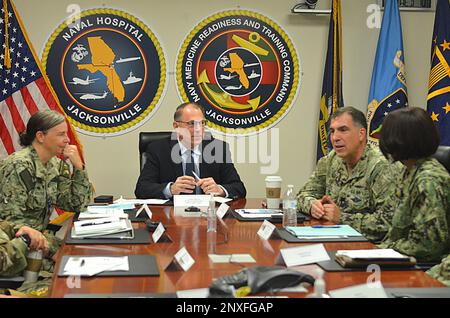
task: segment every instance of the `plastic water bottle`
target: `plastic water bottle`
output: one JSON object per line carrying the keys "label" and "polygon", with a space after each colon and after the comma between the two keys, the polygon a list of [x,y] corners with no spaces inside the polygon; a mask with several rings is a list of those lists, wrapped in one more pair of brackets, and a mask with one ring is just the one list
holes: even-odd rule
{"label": "plastic water bottle", "polygon": [[297,226],[297,201],[293,185],[288,185],[288,187],[285,193],[283,200],[283,227],[292,226]]}
{"label": "plastic water bottle", "polygon": [[216,214],[215,203],[213,194],[210,195],[209,205],[207,211],[207,232],[216,232],[217,230],[217,221]]}
{"label": "plastic water bottle", "polygon": [[322,269],[318,269],[316,270],[317,276],[314,283],[314,292],[311,294],[306,297],[308,298],[330,298],[330,297],[326,292],[326,285],[323,276],[324,273]]}

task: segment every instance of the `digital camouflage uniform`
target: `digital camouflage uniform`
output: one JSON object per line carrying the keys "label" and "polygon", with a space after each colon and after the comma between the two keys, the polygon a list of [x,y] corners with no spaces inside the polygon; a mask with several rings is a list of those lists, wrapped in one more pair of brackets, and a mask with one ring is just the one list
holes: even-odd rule
{"label": "digital camouflage uniform", "polygon": [[411,170],[405,170],[397,191],[396,195],[401,199],[393,217],[392,226],[385,240],[380,246],[384,248],[392,248],[400,252],[414,257],[420,262],[439,262],[443,256],[450,252],[450,235],[449,231],[450,221],[450,176],[442,165],[432,158],[420,159]]}
{"label": "digital camouflage uniform", "polygon": [[15,232],[12,224],[6,221],[0,221],[0,276],[5,277],[9,277],[16,276],[20,275],[27,265],[26,256],[28,248],[25,242],[21,239],[15,237]]}
{"label": "digital camouflage uniform", "polygon": [[440,281],[449,287],[450,287],[450,255],[448,256],[442,260],[441,264],[437,265],[430,269],[427,273],[434,278]]}
{"label": "digital camouflage uniform", "polygon": [[[68,165],[58,158],[54,157],[44,167],[33,147],[29,146],[7,157],[0,165],[0,219],[7,220],[14,223],[16,232],[21,226],[26,225],[38,231],[44,231],[54,206],[70,212],[80,212],[91,199],[92,188],[85,170],[75,170],[71,176]],[[53,239],[50,234],[46,234],[50,243],[59,243]],[[53,255],[57,248],[50,244],[50,255]]]}
{"label": "digital camouflage uniform", "polygon": [[53,263],[51,259],[61,245],[61,240],[52,233],[45,230],[54,206],[70,212],[78,212],[84,209],[87,203],[91,200],[92,188],[85,170],[75,170],[71,174],[69,165],[58,158],[54,157],[44,167],[33,147],[29,146],[20,151],[14,153],[0,163],[0,219],[9,221],[14,224],[13,229],[15,233],[24,225],[44,233],[49,243],[49,252],[42,268],[47,271],[52,271]]}
{"label": "digital camouflage uniform", "polygon": [[[21,276],[28,265],[26,256],[28,252],[28,248],[25,242],[21,239],[15,237],[15,226],[9,222],[0,220],[0,277],[8,277]],[[16,291],[8,290],[8,293],[16,296],[29,297],[42,297],[47,295],[51,282],[51,274],[44,271],[39,272],[39,280],[35,282],[25,282]],[[6,292],[0,290],[0,293]]]}
{"label": "digital camouflage uniform", "polygon": [[334,150],[328,155],[320,159],[313,174],[297,195],[299,210],[309,214],[313,200],[321,200],[324,195],[328,195],[341,210],[341,223],[350,225],[361,233],[369,240],[373,242],[380,242],[385,236],[388,231],[393,214],[393,209],[395,205],[395,180],[400,171],[400,165],[390,165],[378,149],[371,145],[367,145],[362,156],[350,174],[349,174],[344,160],[337,156]]}

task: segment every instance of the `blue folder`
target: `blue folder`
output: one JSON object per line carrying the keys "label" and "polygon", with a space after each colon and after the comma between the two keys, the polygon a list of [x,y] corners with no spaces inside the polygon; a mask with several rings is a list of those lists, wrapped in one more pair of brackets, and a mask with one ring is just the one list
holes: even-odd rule
{"label": "blue folder", "polygon": [[338,237],[353,236],[361,236],[363,235],[348,225],[339,225],[337,226],[313,226],[291,227],[286,227],[286,230],[292,234],[298,237],[304,237],[309,236],[313,237],[334,236]]}

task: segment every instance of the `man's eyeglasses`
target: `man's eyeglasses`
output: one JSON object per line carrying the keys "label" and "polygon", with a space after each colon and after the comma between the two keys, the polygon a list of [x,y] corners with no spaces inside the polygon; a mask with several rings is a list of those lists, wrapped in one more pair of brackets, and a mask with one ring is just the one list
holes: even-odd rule
{"label": "man's eyeglasses", "polygon": [[193,121],[184,122],[186,121],[176,121],[176,122],[185,124],[190,128],[199,127],[197,126],[205,127],[207,122],[206,120],[197,121],[191,120]]}

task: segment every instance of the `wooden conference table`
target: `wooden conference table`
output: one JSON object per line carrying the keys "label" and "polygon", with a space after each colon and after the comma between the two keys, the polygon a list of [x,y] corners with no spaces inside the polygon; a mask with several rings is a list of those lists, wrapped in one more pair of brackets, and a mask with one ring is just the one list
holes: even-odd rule
{"label": "wooden conference table", "polygon": [[[65,244],[58,253],[54,279],[50,297],[62,297],[72,294],[121,294],[150,293],[173,293],[177,291],[208,287],[211,283],[212,279],[235,273],[242,269],[241,265],[233,263],[223,264],[212,263],[208,258],[208,254],[251,254],[256,261],[258,265],[274,265],[280,249],[290,247],[303,245],[299,243],[291,244],[281,240],[263,240],[256,234],[262,222],[241,222],[233,218],[224,218],[223,223],[218,221],[218,230],[215,236],[206,232],[207,222],[206,218],[181,217],[175,216],[173,206],[150,206],[153,213],[153,220],[162,222],[166,228],[166,232],[174,242],[168,243],[159,243],[128,245],[71,245]],[[62,255],[126,256],[148,254],[155,256],[160,273],[160,277],[99,277],[81,278],[78,282],[69,284],[66,277],[57,277]],[[423,272],[411,270],[407,271],[381,271],[381,283],[386,288],[428,287],[444,287],[441,283],[433,279]],[[324,276],[327,289],[331,290],[366,283],[372,272],[326,272]],[[172,260],[176,252],[184,246],[196,262],[187,272],[179,271],[163,271]],[[343,249],[368,249],[376,247],[368,242],[350,242],[348,243],[323,243],[328,251]],[[231,208],[255,208],[261,206],[261,199],[241,199],[231,203]],[[306,273],[314,274],[317,264],[295,267],[293,268]],[[305,293],[277,293],[277,295],[286,295],[292,297],[305,297]],[[145,227],[145,223],[132,223],[135,228]],[[318,223],[318,221],[304,223],[309,225]],[[257,265],[248,263],[243,265],[251,267]]]}

